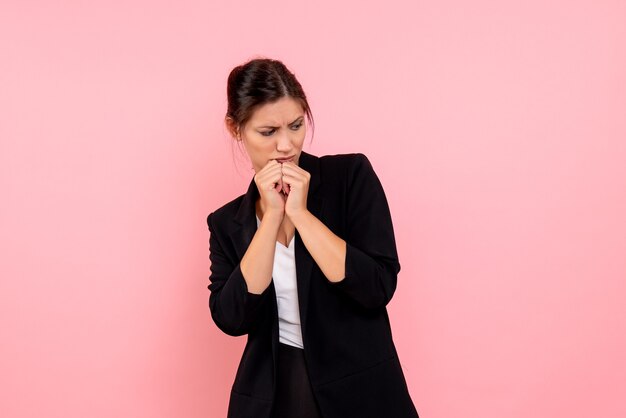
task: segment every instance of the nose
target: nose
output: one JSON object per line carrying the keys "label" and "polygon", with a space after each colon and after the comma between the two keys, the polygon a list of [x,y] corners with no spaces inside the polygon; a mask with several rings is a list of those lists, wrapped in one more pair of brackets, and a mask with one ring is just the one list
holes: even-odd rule
{"label": "nose", "polygon": [[279,135],[277,139],[277,145],[276,143],[277,151],[282,152],[287,152],[291,150],[292,146],[292,140],[289,134],[290,133],[285,132],[283,135]]}

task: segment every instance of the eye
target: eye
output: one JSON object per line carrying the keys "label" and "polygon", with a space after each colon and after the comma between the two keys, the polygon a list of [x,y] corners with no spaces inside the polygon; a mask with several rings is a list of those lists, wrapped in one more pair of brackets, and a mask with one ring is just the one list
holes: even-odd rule
{"label": "eye", "polygon": [[293,130],[298,130],[302,125],[302,123],[298,123],[300,124],[294,125],[292,127]]}
{"label": "eye", "polygon": [[269,131],[266,131],[260,132],[261,135],[266,136],[270,136],[272,133],[273,135],[274,129],[273,129]]}

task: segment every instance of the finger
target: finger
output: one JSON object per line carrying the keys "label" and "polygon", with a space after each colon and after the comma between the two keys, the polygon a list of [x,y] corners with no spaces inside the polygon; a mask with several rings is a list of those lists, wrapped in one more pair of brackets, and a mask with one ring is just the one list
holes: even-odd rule
{"label": "finger", "polygon": [[266,176],[275,176],[277,172],[279,174],[281,169],[280,164],[270,161],[270,162],[260,170],[257,174],[258,175],[262,177],[260,178],[266,178]]}
{"label": "finger", "polygon": [[303,178],[310,178],[310,173],[300,167],[294,163],[292,162],[284,162],[283,165],[282,169],[283,173],[288,173],[295,176],[300,176]]}
{"label": "finger", "polygon": [[300,179],[302,181],[308,181],[310,178],[310,173],[304,170],[298,169],[294,167],[284,167],[282,171],[283,176],[287,175],[297,179]]}
{"label": "finger", "polygon": [[280,172],[281,168],[280,164],[274,161],[269,163],[259,171],[259,174],[271,173]]}
{"label": "finger", "polygon": [[281,175],[280,166],[276,165],[276,166],[265,168],[259,172],[258,177],[258,181],[261,186],[264,190],[270,189],[274,189],[278,185],[280,186],[279,191],[282,186],[282,180]]}
{"label": "finger", "polygon": [[305,182],[302,178],[298,177],[288,174],[283,174],[282,181],[283,179],[283,183],[289,187],[290,191],[294,189],[303,189],[304,187]]}
{"label": "finger", "polygon": [[292,161],[287,161],[282,163],[282,165],[285,167],[290,167],[295,168],[295,169],[304,171],[304,169],[297,164]]}
{"label": "finger", "polygon": [[280,173],[278,176],[261,178],[257,182],[259,189],[264,190],[273,190],[278,188],[277,192],[278,190],[279,192],[282,187],[282,180],[280,177]]}

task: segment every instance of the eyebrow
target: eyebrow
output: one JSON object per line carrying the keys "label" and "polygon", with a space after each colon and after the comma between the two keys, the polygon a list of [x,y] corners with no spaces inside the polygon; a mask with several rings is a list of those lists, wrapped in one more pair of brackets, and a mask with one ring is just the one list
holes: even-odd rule
{"label": "eyebrow", "polygon": [[[295,123],[299,120],[304,118],[304,115],[302,115],[300,116],[290,123],[288,124],[291,125]],[[263,125],[265,126],[260,126],[257,128],[277,128],[279,127],[267,125]]]}

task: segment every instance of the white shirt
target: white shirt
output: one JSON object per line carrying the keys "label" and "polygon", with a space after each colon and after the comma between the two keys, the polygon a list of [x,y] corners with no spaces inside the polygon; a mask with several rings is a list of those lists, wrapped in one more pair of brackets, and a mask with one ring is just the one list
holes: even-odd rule
{"label": "white shirt", "polygon": [[[278,311],[279,329],[279,342],[300,348],[303,348],[297,289],[296,269],[295,260],[295,233],[287,247],[277,241],[276,244],[272,276],[276,293]],[[257,224],[257,229],[261,222],[258,216],[256,216]]]}

